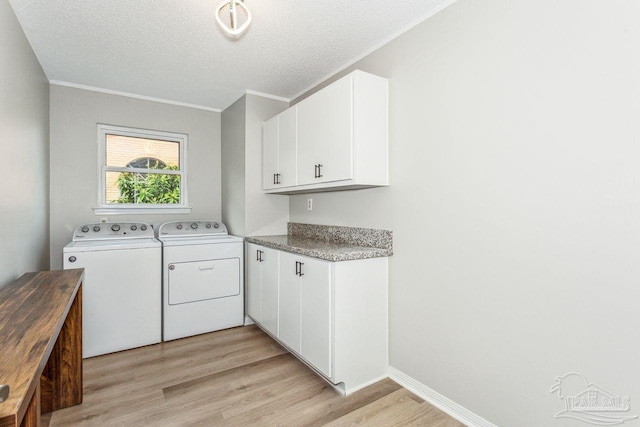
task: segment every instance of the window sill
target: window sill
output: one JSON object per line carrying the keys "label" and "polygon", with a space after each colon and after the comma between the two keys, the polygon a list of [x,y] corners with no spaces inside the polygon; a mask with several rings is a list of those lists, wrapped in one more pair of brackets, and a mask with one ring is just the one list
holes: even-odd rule
{"label": "window sill", "polygon": [[146,207],[135,207],[123,206],[123,207],[107,206],[109,207],[102,206],[93,208],[95,215],[119,215],[124,214],[131,215],[162,214],[189,214],[191,211],[191,207],[180,206],[182,207],[175,206],[167,207],[152,206]]}

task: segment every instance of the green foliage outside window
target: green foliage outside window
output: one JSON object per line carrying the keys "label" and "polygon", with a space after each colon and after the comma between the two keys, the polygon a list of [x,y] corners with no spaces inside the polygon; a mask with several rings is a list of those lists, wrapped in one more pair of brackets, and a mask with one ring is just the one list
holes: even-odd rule
{"label": "green foliage outside window", "polygon": [[[112,203],[125,204],[180,204],[180,175],[158,174],[144,174],[132,172],[121,172],[116,182],[121,196]],[[178,170],[178,166],[168,166],[164,167],[156,165],[153,169]]]}

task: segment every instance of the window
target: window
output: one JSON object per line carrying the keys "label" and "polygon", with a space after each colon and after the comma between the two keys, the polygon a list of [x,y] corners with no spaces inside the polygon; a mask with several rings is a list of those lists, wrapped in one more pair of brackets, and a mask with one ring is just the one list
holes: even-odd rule
{"label": "window", "polygon": [[99,159],[99,207],[95,209],[97,214],[134,213],[184,213],[189,211],[187,204],[186,165],[185,155],[188,135],[139,129],[102,125],[98,125]]}

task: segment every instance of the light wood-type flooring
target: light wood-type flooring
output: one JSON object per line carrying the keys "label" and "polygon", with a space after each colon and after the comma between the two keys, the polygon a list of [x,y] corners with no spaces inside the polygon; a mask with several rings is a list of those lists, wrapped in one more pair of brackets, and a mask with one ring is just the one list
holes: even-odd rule
{"label": "light wood-type flooring", "polygon": [[397,426],[412,425],[435,426],[463,426],[457,421],[390,380],[386,379],[346,397],[341,395],[254,325],[202,335],[84,360],[84,401],[81,405],[61,410],[43,418],[43,423],[52,427],[85,425],[98,426],[328,426]]}

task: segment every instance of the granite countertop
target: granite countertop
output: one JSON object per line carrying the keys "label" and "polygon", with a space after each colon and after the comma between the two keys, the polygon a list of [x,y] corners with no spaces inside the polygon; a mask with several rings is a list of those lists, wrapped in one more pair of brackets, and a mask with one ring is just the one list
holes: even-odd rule
{"label": "granite countertop", "polygon": [[[289,229],[290,233],[286,235],[260,236],[244,237],[247,242],[302,255],[334,262],[365,259],[391,256],[393,252],[390,240],[385,241],[377,245],[387,247],[373,247],[377,240],[371,238],[372,232],[379,233],[379,230],[359,229],[347,227],[338,227],[316,226],[300,224],[290,224]],[[314,234],[309,233],[310,229]]]}

